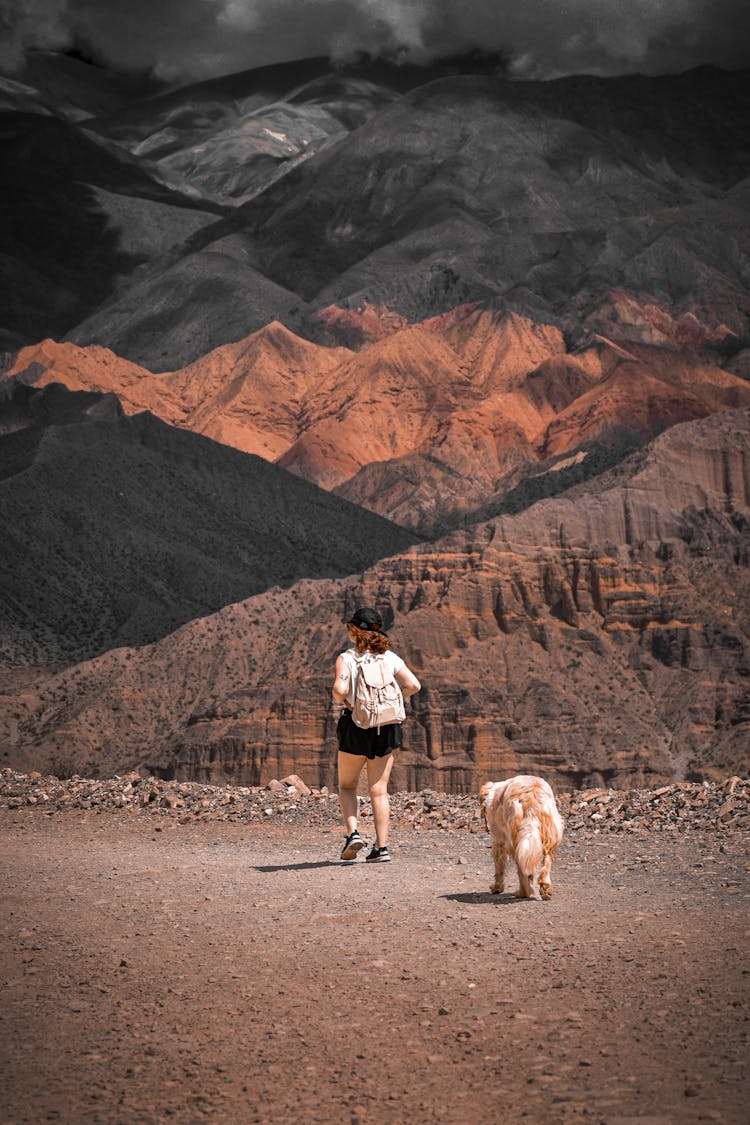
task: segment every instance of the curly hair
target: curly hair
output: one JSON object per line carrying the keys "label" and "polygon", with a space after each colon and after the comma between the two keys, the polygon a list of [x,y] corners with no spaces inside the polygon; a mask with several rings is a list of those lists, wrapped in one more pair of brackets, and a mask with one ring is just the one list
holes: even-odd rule
{"label": "curly hair", "polygon": [[363,629],[349,623],[347,627],[351,638],[359,654],[369,651],[378,654],[382,654],[389,648],[390,644],[388,636],[378,630]]}

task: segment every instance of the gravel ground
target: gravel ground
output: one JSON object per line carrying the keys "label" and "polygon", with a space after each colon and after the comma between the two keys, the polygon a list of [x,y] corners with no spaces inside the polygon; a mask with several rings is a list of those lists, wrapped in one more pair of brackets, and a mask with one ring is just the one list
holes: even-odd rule
{"label": "gravel ground", "polygon": [[[611,1125],[747,1121],[748,919],[747,785],[734,779],[711,798],[713,828],[703,826],[699,816],[641,824],[585,810],[628,803],[608,793],[567,801],[568,831],[553,870],[554,896],[548,904],[488,893],[492,872],[488,838],[468,813],[464,827],[450,827],[457,799],[414,795],[397,799],[390,865],[338,864],[341,837],[332,800],[311,802],[310,813],[263,814],[245,821],[209,820],[210,807],[189,816],[166,805],[153,816],[141,806],[52,808],[10,796],[0,814],[2,849],[2,1121],[6,1124],[47,1121],[70,1122],[392,1123],[600,1122]],[[648,810],[664,799],[645,794],[637,807]],[[4,780],[18,790],[18,774]]]}

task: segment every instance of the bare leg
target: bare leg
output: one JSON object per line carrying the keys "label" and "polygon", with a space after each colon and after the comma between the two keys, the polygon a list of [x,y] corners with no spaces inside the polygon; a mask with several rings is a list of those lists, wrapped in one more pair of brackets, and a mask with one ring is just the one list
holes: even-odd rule
{"label": "bare leg", "polygon": [[504,888],[504,873],[506,862],[506,853],[503,841],[493,838],[492,845],[492,849],[495,871],[495,876],[494,881],[490,888],[492,893],[501,893]]}
{"label": "bare leg", "polygon": [[550,854],[545,853],[543,859],[543,863],[539,878],[539,889],[542,900],[548,900],[552,897],[551,868],[552,858]]}
{"label": "bare leg", "polygon": [[338,751],[338,776],[339,800],[343,824],[348,836],[357,829],[357,815],[358,811],[357,794],[358,779],[364,764],[367,760],[364,756],[354,755]]}
{"label": "bare leg", "polygon": [[393,764],[393,754],[389,753],[385,757],[372,760],[367,759],[367,772],[369,792],[371,801],[376,839],[376,846],[383,847],[387,846],[390,814],[390,802],[388,792],[388,784]]}

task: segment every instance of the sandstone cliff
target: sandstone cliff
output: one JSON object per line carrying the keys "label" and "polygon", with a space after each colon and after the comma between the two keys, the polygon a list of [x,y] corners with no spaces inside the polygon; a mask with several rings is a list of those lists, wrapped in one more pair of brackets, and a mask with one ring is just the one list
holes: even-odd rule
{"label": "sandstone cliff", "polygon": [[359,575],[337,580],[309,580],[267,592],[188,625],[148,648],[116,650],[2,701],[2,727],[9,760],[22,767],[59,761],[104,773],[138,764],[178,777],[255,783],[295,771],[313,784],[333,783],[336,711],[329,698],[332,662],[346,640],[341,623],[358,602],[380,605],[388,616],[394,646],[414,668],[425,686],[410,708],[405,749],[398,755],[395,786],[471,789],[482,779],[514,771],[540,771],[561,787],[605,783],[627,787],[684,776],[699,778],[746,770],[750,727],[750,412],[744,409],[677,426],[600,482],[599,492],[544,501],[516,517],[502,517],[383,561]]}

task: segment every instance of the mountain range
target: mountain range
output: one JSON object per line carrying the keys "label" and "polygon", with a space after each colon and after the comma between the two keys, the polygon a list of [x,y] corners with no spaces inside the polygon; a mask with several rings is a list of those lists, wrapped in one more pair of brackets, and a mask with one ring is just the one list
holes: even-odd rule
{"label": "mountain range", "polygon": [[275,321],[238,342],[223,345],[176,372],[155,374],[98,346],[47,341],[21,350],[6,375],[37,387],[59,382],[71,389],[115,393],[129,414],[146,409],[166,422],[267,459],[425,536],[500,511],[511,489],[530,481],[568,483],[564,470],[573,462],[585,477],[676,422],[750,404],[750,382],[687,349],[628,342],[620,344],[592,332],[572,348],[559,327],[515,313],[470,304],[418,324],[399,327],[360,350],[312,343]]}
{"label": "mountain range", "polygon": [[5,292],[0,365],[0,518],[4,524],[1,724],[11,759],[119,769],[133,764],[186,776],[257,779],[293,769],[330,784],[331,713],[322,671],[335,656],[343,613],[362,597],[382,607],[426,687],[415,703],[411,742],[398,766],[398,784],[462,789],[490,772],[535,767],[563,786],[715,774],[745,768],[750,703],[747,684],[748,422],[748,74],[705,69],[665,78],[514,80],[453,61],[426,69],[373,62],[334,71],[325,59],[286,64],[173,90],[58,57],[37,55],[20,81],[0,82],[3,145],[0,277]]}

